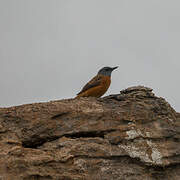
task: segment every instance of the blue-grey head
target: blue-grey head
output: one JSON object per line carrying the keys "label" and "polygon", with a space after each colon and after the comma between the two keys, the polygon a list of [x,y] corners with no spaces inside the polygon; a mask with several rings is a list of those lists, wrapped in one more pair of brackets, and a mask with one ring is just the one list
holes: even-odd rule
{"label": "blue-grey head", "polygon": [[101,75],[107,76],[111,76],[112,71],[118,68],[118,66],[114,67],[103,67],[103,68],[99,70],[98,74]]}

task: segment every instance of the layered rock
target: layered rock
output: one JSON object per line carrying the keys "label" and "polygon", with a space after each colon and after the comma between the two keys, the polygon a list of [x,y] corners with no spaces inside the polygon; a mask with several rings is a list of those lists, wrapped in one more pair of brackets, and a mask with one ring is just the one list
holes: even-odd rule
{"label": "layered rock", "polygon": [[175,111],[163,98],[159,98],[155,96],[150,88],[139,86],[123,90],[120,94],[112,95],[102,98],[85,98],[53,101],[45,103],[37,103],[7,108],[0,108],[0,175],[0,180],[64,180],[122,180],[135,179],[139,180],[144,179],[150,180],[159,179],[180,180],[180,114]]}

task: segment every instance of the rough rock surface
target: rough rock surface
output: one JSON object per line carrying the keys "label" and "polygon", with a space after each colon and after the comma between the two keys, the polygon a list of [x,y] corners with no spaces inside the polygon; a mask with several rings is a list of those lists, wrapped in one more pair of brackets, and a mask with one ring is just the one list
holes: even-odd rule
{"label": "rough rock surface", "polygon": [[158,98],[152,93],[152,89],[139,86],[123,90],[120,94],[112,95],[102,98],[85,98],[53,101],[45,103],[38,103],[6,108],[0,108],[0,180],[142,180],[153,180],[157,179],[168,180],[180,180],[180,113],[176,113],[168,103],[162,98]]}

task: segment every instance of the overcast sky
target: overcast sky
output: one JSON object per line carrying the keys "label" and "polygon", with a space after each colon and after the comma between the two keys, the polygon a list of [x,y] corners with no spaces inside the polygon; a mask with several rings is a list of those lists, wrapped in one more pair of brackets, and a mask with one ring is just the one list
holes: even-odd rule
{"label": "overcast sky", "polygon": [[125,88],[136,85],[144,85],[153,88],[156,95],[163,97],[178,111],[180,111],[180,85],[179,81],[180,67],[180,0],[25,0],[0,0],[0,106],[3,107],[35,102],[41,102],[74,97],[84,85],[88,81],[94,76],[101,67],[106,66],[119,66],[119,69],[113,72],[112,77],[112,83],[106,95],[116,93]]}

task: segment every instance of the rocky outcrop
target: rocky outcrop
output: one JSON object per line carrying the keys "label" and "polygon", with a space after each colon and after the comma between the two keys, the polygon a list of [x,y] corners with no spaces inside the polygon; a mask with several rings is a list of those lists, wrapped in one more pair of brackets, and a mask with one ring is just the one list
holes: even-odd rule
{"label": "rocky outcrop", "polygon": [[171,106],[162,98],[158,98],[152,93],[152,89],[139,86],[123,90],[120,94],[112,95],[102,98],[85,98],[53,101],[45,103],[38,103],[6,108],[0,108],[0,180],[133,180],[152,180],[156,179],[169,180],[180,180],[180,114],[175,112]]}

